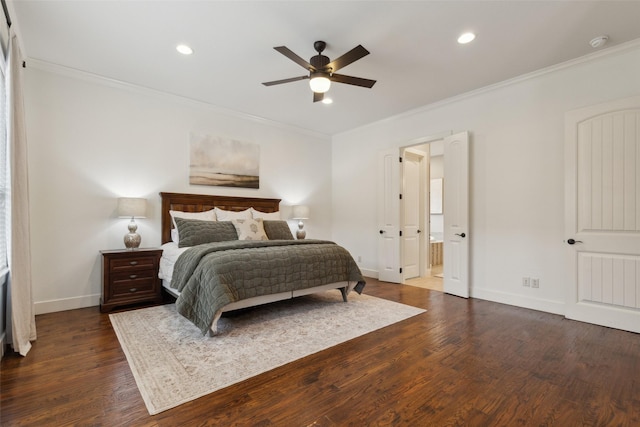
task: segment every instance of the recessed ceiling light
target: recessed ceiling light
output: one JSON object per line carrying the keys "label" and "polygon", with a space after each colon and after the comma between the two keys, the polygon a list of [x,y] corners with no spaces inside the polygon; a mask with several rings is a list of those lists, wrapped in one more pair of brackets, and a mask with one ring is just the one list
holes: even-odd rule
{"label": "recessed ceiling light", "polygon": [[193,53],[193,49],[187,45],[183,44],[179,44],[181,45],[176,46],[176,50],[180,53],[184,55],[190,55]]}
{"label": "recessed ceiling light", "polygon": [[325,104],[332,104],[333,102],[334,101],[330,98],[325,97],[324,99],[323,97],[322,103]]}
{"label": "recessed ceiling light", "polygon": [[470,32],[466,32],[459,36],[458,40],[457,38],[458,43],[463,44],[469,43],[475,39],[475,34]]}

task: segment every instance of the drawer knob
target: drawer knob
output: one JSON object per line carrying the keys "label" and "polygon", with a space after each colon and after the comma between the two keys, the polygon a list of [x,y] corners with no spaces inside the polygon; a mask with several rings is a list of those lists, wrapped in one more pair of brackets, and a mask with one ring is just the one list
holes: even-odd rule
{"label": "drawer knob", "polygon": [[134,279],[137,278],[137,275],[133,274],[129,276],[130,279]]}
{"label": "drawer knob", "polygon": [[138,261],[130,261],[130,265],[134,266],[138,264]]}
{"label": "drawer knob", "polygon": [[132,292],[132,293],[137,291],[137,288],[132,288],[131,287],[130,292]]}

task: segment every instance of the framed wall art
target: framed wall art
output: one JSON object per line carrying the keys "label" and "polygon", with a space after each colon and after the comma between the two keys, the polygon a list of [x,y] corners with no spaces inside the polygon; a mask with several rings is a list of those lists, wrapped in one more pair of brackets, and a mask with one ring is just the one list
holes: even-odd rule
{"label": "framed wall art", "polygon": [[259,171],[260,149],[259,144],[234,140],[221,137],[190,133],[190,160],[189,183],[193,185],[223,186],[259,189]]}

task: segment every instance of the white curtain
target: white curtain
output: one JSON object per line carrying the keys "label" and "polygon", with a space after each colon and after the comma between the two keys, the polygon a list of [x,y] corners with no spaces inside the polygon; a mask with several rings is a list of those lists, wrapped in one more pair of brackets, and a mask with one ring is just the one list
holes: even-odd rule
{"label": "white curtain", "polygon": [[9,242],[10,246],[9,254],[8,313],[8,324],[9,338],[14,350],[25,357],[31,347],[31,341],[36,339],[35,314],[32,295],[31,268],[28,163],[22,84],[23,60],[15,34],[11,33],[7,69],[7,110],[8,116],[7,125],[11,178],[11,195],[10,202],[11,222]]}

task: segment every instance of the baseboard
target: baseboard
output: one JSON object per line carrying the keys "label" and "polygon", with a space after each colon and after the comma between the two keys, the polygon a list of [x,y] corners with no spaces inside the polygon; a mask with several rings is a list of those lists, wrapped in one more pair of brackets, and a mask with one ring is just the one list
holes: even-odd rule
{"label": "baseboard", "polygon": [[34,303],[35,315],[70,310],[95,306],[99,306],[101,295],[99,294],[70,298],[36,302]]}
{"label": "baseboard", "polygon": [[564,302],[513,294],[504,292],[479,288],[471,288],[471,297],[500,303],[555,314],[565,316],[565,306]]}
{"label": "baseboard", "polygon": [[361,269],[363,268],[360,269],[363,276],[372,278],[377,279],[378,279],[378,271],[376,270]]}

